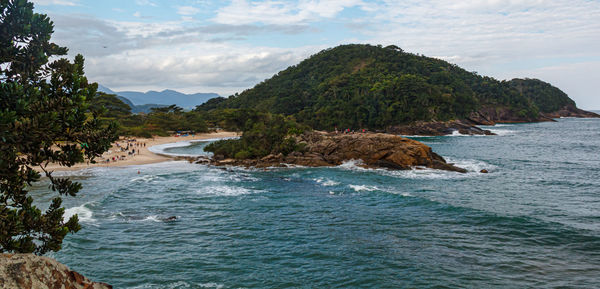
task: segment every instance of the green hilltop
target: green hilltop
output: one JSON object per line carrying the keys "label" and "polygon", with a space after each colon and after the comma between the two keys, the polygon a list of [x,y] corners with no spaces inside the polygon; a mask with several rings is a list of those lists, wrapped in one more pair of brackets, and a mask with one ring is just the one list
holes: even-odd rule
{"label": "green hilltop", "polygon": [[384,129],[390,126],[413,123],[417,121],[442,121],[468,118],[472,113],[502,109],[519,121],[537,121],[541,113],[552,112],[567,106],[575,107],[574,103],[565,93],[545,82],[533,79],[516,79],[509,81],[501,81],[466,70],[443,60],[405,52],[396,46],[379,46],[350,44],[324,50],[258,84],[253,88],[226,98],[215,98],[197,107],[197,111],[209,111],[219,109],[253,109],[264,112],[293,116],[297,121],[317,129],[350,128]]}

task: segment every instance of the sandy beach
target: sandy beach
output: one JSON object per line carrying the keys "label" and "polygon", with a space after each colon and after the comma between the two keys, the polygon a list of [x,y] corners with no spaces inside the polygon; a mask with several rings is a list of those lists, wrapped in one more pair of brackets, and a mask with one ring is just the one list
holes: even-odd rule
{"label": "sandy beach", "polygon": [[[118,141],[114,143],[110,150],[106,152],[100,157],[96,159],[96,163],[92,164],[88,162],[77,164],[71,167],[66,167],[55,164],[49,164],[46,168],[50,171],[66,171],[77,170],[94,167],[110,167],[121,166],[140,165],[167,161],[175,158],[169,156],[157,154],[147,150],[153,146],[169,143],[173,143],[185,141],[234,137],[239,135],[237,133],[221,131],[221,132],[198,134],[191,136],[175,136],[147,138],[137,138],[131,137],[127,138],[121,137]],[[122,151],[121,148],[126,148],[129,144],[129,151]],[[133,149],[135,149],[135,154],[129,154]]]}

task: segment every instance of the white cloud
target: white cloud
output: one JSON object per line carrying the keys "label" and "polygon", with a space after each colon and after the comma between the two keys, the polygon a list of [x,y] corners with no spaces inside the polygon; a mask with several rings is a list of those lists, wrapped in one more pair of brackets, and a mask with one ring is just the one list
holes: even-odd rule
{"label": "white cloud", "polygon": [[190,6],[179,6],[177,9],[177,13],[180,15],[189,16],[194,15],[200,12],[200,9]]}
{"label": "white cloud", "polygon": [[235,38],[237,34],[246,37],[253,34],[266,33],[280,29],[299,29],[292,27],[283,28],[276,26],[237,26],[219,25],[195,27],[186,27],[180,22],[151,23],[106,21],[83,15],[78,16],[52,15],[57,28],[53,38],[56,43],[69,47],[71,56],[78,53],[84,54],[86,58],[86,74],[90,80],[96,81],[113,89],[121,90],[132,89],[140,90],[172,88],[187,92],[212,91],[226,95],[245,89],[271,76],[278,71],[296,63],[323,47],[303,47],[291,49],[260,47],[227,43],[228,38]]}
{"label": "white cloud", "polygon": [[214,21],[218,23],[227,24],[247,24],[252,23],[275,24],[283,25],[290,24],[296,24],[309,21],[315,21],[322,18],[330,18],[334,17],[346,7],[361,6],[367,6],[360,0],[341,0],[337,1],[315,0],[302,0],[296,3],[270,0],[252,2],[245,0],[233,0],[230,5],[222,8],[218,11]]}
{"label": "white cloud", "polygon": [[147,90],[149,86],[156,89],[169,88],[190,92],[194,92],[191,88],[201,91],[214,91],[221,94],[226,95],[248,88],[261,81],[272,76],[276,72],[298,62],[309,54],[312,48],[299,49],[305,53],[290,50],[261,47],[239,47],[223,44],[202,43],[202,50],[192,45],[180,45],[176,47],[164,47],[157,49],[147,49],[125,52],[115,55],[87,59],[86,72],[90,79],[117,90],[132,89]]}
{"label": "white cloud", "polygon": [[34,0],[30,2],[32,2],[36,5],[47,6],[52,5],[71,6],[76,6],[78,5],[78,1],[60,0]]}
{"label": "white cloud", "polygon": [[148,0],[135,0],[135,3],[140,6],[150,6],[157,7],[157,4],[155,2]]}
{"label": "white cloud", "polygon": [[[586,65],[599,69],[597,62],[600,57],[600,5],[598,1],[576,0],[437,0],[383,0],[371,2],[356,0],[325,1],[313,0],[284,1],[234,0],[224,7],[215,9],[211,22],[185,22],[192,20],[191,16],[201,11],[211,11],[206,1],[189,2],[190,7],[176,7],[183,21],[145,23],[108,21],[86,16],[51,15],[56,24],[55,35],[58,43],[70,48],[71,53],[83,53],[89,59],[88,70],[91,78],[118,89],[124,87],[178,88],[185,90],[211,87],[227,92],[239,91],[252,86],[261,80],[323,48],[335,46],[341,43],[335,32],[312,29],[333,23],[342,24],[351,31],[343,31],[347,41],[385,45],[395,44],[407,51],[442,58],[472,71],[499,78],[526,77],[538,77],[566,90],[583,107],[600,108],[600,99],[593,105],[585,99],[596,91],[586,83],[600,83],[592,71],[583,69]],[[323,39],[318,47],[302,45],[302,39]],[[279,39],[282,34],[295,34],[294,40],[299,44],[291,44]],[[263,39],[267,39],[271,48],[264,48]],[[578,63],[577,70],[565,63]],[[354,8],[347,14],[343,13],[346,8]],[[579,68],[587,74],[578,73]]]}

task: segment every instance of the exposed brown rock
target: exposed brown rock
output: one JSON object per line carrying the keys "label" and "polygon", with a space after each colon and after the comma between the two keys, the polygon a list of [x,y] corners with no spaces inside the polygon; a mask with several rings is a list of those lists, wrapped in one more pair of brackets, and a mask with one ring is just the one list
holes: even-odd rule
{"label": "exposed brown rock", "polygon": [[66,266],[51,258],[38,256],[31,254],[0,254],[0,288],[29,289],[110,289],[114,287],[105,283],[93,282],[77,272],[71,270]]}
{"label": "exposed brown rock", "polygon": [[497,123],[514,123],[537,122],[550,122],[555,121],[554,118],[567,117],[590,118],[600,118],[600,115],[592,112],[582,110],[574,106],[566,106],[556,112],[548,113],[540,113],[538,117],[534,118],[520,115],[515,111],[508,107],[496,106],[484,106],[477,111],[473,112],[463,120],[416,122],[411,124],[394,126],[388,128],[386,132],[399,135],[414,135],[435,136],[450,135],[456,131],[465,135],[495,135],[490,131],[479,128],[478,125],[494,125]]}
{"label": "exposed brown rock", "polygon": [[469,122],[475,125],[495,125],[496,123],[492,120],[488,119],[486,116],[481,113],[477,111],[475,112],[473,112],[465,119]]}
{"label": "exposed brown rock", "polygon": [[566,117],[589,118],[600,118],[598,114],[580,109],[574,106],[566,106],[555,112],[547,113],[540,113],[537,118],[524,117],[507,107],[491,106],[480,108],[476,113],[472,113],[468,119],[472,121],[476,125],[486,125],[490,122],[497,123],[513,123],[536,122],[542,122],[555,121],[554,118]]}
{"label": "exposed brown rock", "polygon": [[442,157],[432,152],[431,148],[420,142],[394,135],[377,133],[355,134],[328,134],[317,132],[311,132],[297,137],[298,142],[305,145],[305,150],[301,152],[294,152],[287,155],[269,155],[260,159],[238,160],[231,159],[223,160],[212,159],[212,163],[216,165],[238,165],[250,167],[264,167],[281,166],[285,164],[289,164],[313,167],[341,165],[344,161],[354,160],[360,160],[363,167],[376,168],[384,168],[404,170],[411,169],[418,166],[464,173],[466,170],[447,163]]}
{"label": "exposed brown rock", "polygon": [[583,110],[580,109],[573,106],[566,106],[561,109],[555,112],[542,114],[546,117],[551,118],[569,117],[586,118],[600,118],[600,115],[599,115],[595,113]]}
{"label": "exposed brown rock", "polygon": [[529,117],[520,115],[515,111],[509,107],[495,106],[485,106],[480,108],[477,112],[470,115],[474,116],[478,115],[482,118],[473,117],[474,124],[480,125],[484,125],[487,123],[477,123],[477,121],[484,120],[495,123],[515,123],[538,122],[549,122],[554,121],[553,119],[541,114],[536,118]]}

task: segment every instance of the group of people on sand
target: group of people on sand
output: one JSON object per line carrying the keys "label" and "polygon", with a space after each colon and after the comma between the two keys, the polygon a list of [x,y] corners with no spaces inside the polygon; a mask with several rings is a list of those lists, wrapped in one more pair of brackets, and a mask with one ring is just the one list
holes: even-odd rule
{"label": "group of people on sand", "polygon": [[[117,148],[112,148],[120,152],[127,152],[128,156],[133,156],[140,153],[140,149],[146,147],[146,142],[139,142],[135,139],[125,139],[117,142],[113,145]],[[115,162],[126,159],[127,155],[118,155],[116,156],[112,156],[104,160],[105,163]],[[107,153],[111,154],[114,152],[110,149]]]}
{"label": "group of people on sand", "polygon": [[[353,134],[357,133],[355,130],[351,130],[348,128],[344,130],[342,130],[343,135],[344,134]],[[365,129],[361,129],[363,130],[359,130],[358,133],[362,133],[366,133],[368,131]],[[335,127],[335,134],[338,134],[339,132],[337,127]]]}

